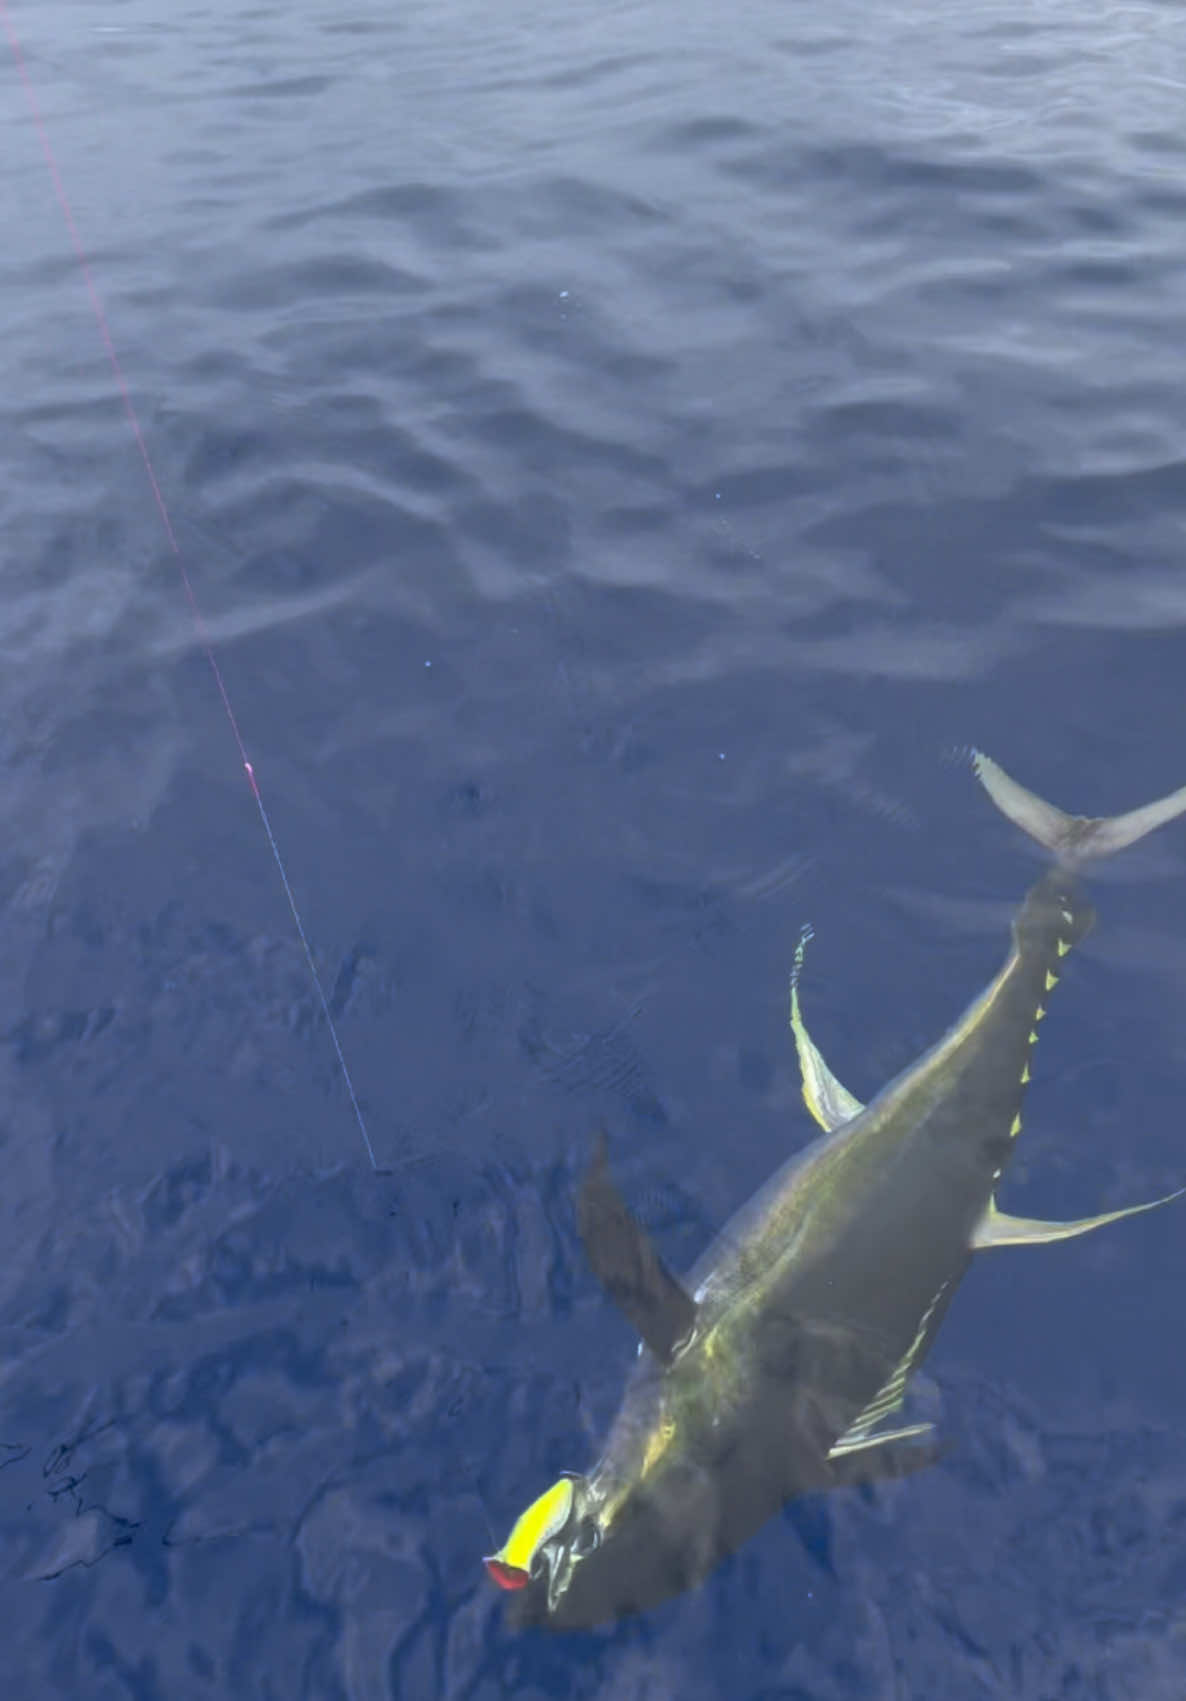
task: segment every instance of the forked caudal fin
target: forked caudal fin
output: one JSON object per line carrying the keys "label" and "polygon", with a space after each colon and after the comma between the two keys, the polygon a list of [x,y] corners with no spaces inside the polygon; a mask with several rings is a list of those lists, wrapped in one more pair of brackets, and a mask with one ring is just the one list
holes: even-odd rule
{"label": "forked caudal fin", "polygon": [[973,750],[971,759],[974,772],[1000,811],[1055,856],[1060,865],[1073,870],[1086,861],[1112,854],[1136,842],[1156,828],[1186,812],[1186,786],[1123,815],[1097,818],[1071,815],[1038,797],[1010,777],[997,763],[980,751]]}

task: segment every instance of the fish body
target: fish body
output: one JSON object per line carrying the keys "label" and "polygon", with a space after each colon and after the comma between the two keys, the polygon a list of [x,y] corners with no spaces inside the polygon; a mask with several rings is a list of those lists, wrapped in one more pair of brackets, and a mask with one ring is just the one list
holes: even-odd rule
{"label": "fish body", "polygon": [[511,1596],[517,1622],[583,1629],[657,1604],[699,1582],[794,1495],[918,1470],[942,1451],[929,1425],[895,1423],[909,1380],[929,1349],[960,1280],[979,1249],[1068,1238],[1165,1200],[1066,1224],[1011,1218],[998,1209],[995,1192],[1015,1148],[1034,1047],[1067,956],[1094,923],[1075,870],[1087,857],[1115,849],[1186,809],[1186,790],[1132,815],[1098,822],[1062,815],[979,756],[976,769],[996,803],[1059,857],[1028,892],[1013,922],[1011,945],[1001,969],[943,1038],[863,1107],[833,1077],[808,1034],[799,1004],[800,949],[792,982],[791,1018],[808,1105],[826,1132],[780,1168],[728,1224],[682,1283],[669,1273],[613,1186],[603,1140],[578,1198],[578,1223],[593,1267],[644,1341],[601,1456],[587,1475],[563,1478],[529,1507],[488,1567]]}

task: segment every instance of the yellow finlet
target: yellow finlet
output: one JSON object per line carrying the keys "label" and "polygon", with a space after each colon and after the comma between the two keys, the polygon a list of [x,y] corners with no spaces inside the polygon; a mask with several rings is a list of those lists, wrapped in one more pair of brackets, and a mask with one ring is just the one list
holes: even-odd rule
{"label": "yellow finlet", "polygon": [[1031,1078],[1028,1060],[1027,1058],[1020,1077],[1020,1081],[1022,1085],[1028,1084]]}
{"label": "yellow finlet", "polygon": [[676,1424],[671,1416],[667,1415],[647,1439],[640,1475],[645,1478],[666,1452],[674,1438],[676,1433]]}
{"label": "yellow finlet", "polygon": [[1032,1046],[1038,1042],[1038,1035],[1036,1029],[1030,1031],[1028,1043]]}
{"label": "yellow finlet", "polygon": [[1055,974],[1051,970],[1047,970],[1045,978],[1045,989],[1048,993],[1057,985],[1060,977]]}
{"label": "yellow finlet", "polygon": [[1059,958],[1065,956],[1072,948],[1070,942],[1059,939],[1057,942],[1057,950]]}
{"label": "yellow finlet", "polygon": [[1022,1119],[1020,1113],[1016,1113],[1009,1132],[1011,1139],[1016,1139],[1022,1129]]}

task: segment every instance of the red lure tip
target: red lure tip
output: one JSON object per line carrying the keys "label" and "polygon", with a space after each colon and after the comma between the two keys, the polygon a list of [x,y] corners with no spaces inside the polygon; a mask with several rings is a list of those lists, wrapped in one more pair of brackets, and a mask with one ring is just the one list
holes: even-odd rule
{"label": "red lure tip", "polygon": [[514,1566],[496,1557],[488,1557],[483,1561],[491,1577],[500,1588],[510,1591],[523,1588],[529,1581],[529,1573],[519,1567]]}

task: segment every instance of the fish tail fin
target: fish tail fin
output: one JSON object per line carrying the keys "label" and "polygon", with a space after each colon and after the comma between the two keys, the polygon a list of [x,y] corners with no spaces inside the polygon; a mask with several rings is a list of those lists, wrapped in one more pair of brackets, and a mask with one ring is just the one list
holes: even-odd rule
{"label": "fish tail fin", "polygon": [[1132,844],[1160,826],[1186,812],[1186,786],[1148,804],[1118,816],[1095,818],[1068,814],[1020,785],[989,757],[974,749],[971,754],[973,771],[999,810],[1052,854],[1063,868],[1074,869],[1089,860],[1108,856]]}

